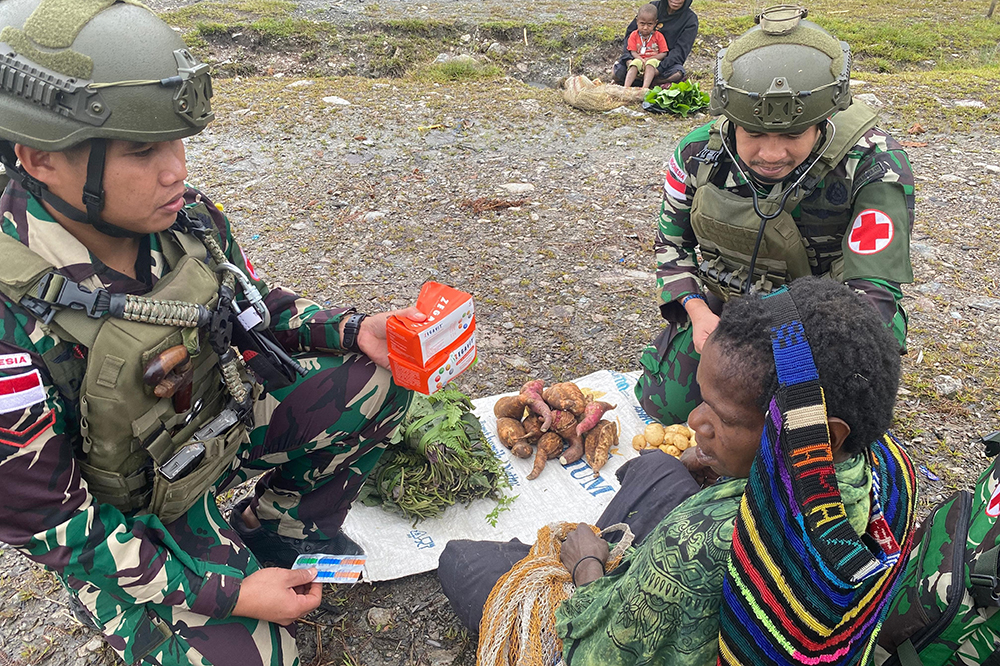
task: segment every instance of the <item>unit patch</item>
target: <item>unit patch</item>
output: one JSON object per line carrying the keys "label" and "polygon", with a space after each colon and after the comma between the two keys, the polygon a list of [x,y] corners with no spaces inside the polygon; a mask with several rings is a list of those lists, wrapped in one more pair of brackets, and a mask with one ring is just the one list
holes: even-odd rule
{"label": "unit patch", "polygon": [[889,245],[894,235],[894,227],[891,218],[883,212],[875,209],[866,209],[858,214],[848,232],[848,244],[850,249],[857,254],[867,255],[879,252]]}
{"label": "unit patch", "polygon": [[40,372],[36,369],[31,372],[0,379],[0,415],[21,410],[44,401],[46,397],[46,393],[41,381]]}
{"label": "unit patch", "polygon": [[24,448],[36,439],[55,423],[55,410],[49,409],[42,416],[26,427],[11,429],[0,428],[0,444],[4,444],[18,448]]}

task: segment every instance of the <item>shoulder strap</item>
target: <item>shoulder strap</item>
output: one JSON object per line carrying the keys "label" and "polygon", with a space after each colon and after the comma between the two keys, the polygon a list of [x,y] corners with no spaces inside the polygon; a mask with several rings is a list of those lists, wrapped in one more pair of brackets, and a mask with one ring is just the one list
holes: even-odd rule
{"label": "shoulder strap", "polygon": [[[55,274],[55,268],[43,258],[15,239],[0,232],[0,254],[5,258],[0,263],[0,291],[14,303],[23,306],[22,297],[35,295],[38,286],[47,275]],[[51,326],[54,322],[56,331],[60,338],[82,344],[87,347],[91,346],[101,325],[101,321],[89,317],[84,313],[67,307],[54,314],[53,321],[45,322]]]}
{"label": "shoulder strap", "polygon": [[720,117],[709,127],[709,141],[694,158],[699,163],[695,178],[695,188],[702,187],[709,183],[719,163],[723,150],[722,128],[725,121],[725,117]]}
{"label": "shoulder strap", "polygon": [[0,292],[16,303],[36,286],[46,274],[52,272],[54,268],[51,264],[17,240],[4,233],[0,233],[0,254],[5,258],[0,263]]}
{"label": "shoulder strap", "polygon": [[858,102],[853,104],[845,110],[835,114],[831,119],[836,131],[830,146],[820,161],[835,166],[854,146],[868,130],[875,126],[877,119],[877,113],[865,103]]}

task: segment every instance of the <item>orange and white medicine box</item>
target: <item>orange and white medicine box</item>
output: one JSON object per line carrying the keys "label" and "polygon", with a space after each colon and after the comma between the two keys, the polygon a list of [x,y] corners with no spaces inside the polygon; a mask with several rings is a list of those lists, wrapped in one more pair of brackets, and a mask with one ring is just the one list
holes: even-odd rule
{"label": "orange and white medicine box", "polygon": [[461,345],[458,341],[473,326],[474,308],[472,295],[430,280],[423,285],[416,303],[417,309],[428,317],[422,323],[390,316],[387,325],[387,332],[389,355],[412,365],[423,367],[445,350],[452,350]]}
{"label": "orange and white medicine box", "polygon": [[443,388],[454,378],[474,363],[477,355],[475,333],[475,322],[474,317],[468,327],[452,347],[443,351],[428,364],[421,366],[406,362],[390,353],[389,358],[390,367],[395,383],[401,387],[417,391],[429,395]]}

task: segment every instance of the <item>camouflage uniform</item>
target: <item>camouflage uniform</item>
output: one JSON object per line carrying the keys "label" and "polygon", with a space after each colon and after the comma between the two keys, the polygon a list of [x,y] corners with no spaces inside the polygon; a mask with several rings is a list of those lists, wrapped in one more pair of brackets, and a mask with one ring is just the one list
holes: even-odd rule
{"label": "camouflage uniform", "polygon": [[[261,567],[220,513],[214,495],[259,474],[253,505],[264,527],[290,537],[324,539],[336,534],[361,486],[405,412],[411,394],[393,384],[390,374],[363,355],[341,352],[338,324],[349,308],[325,309],[282,288],[267,289],[233,238],[228,222],[215,206],[208,206],[229,260],[243,270],[265,297],[275,337],[310,372],[290,386],[261,396],[254,405],[255,427],[230,468],[183,517],[165,525],[156,515],[128,515],[94,500],[80,474],[81,439],[78,406],[58,393],[41,355],[60,341],[23,308],[0,296],[0,517],[0,539],[57,573],[101,627],[109,643],[127,663],[176,664],[297,664],[294,629],[231,615],[243,578]],[[89,288],[105,288],[114,293],[143,294],[170,272],[157,234],[143,239],[134,280],[107,267],[50,217],[41,204],[18,185],[11,182],[0,199],[3,232],[31,248],[64,275]],[[64,361],[85,358],[88,350],[77,345]],[[37,374],[41,386],[27,387],[20,382]],[[185,199],[191,204],[202,195],[189,189]]]}
{"label": "camouflage uniform", "polygon": [[[905,344],[907,320],[902,305],[900,283],[913,281],[909,257],[909,239],[914,217],[914,181],[908,158],[898,142],[877,127],[867,130],[836,167],[790,213],[805,242],[813,275],[828,274],[833,263],[842,258],[853,263],[853,273],[864,276],[845,280],[876,308],[903,348]],[[698,158],[709,142],[710,122],[686,135],[671,158],[665,180],[655,247],[661,315],[669,324],[654,342],[643,351],[640,362],[644,371],[636,387],[636,395],[649,415],[667,424],[684,421],[701,399],[695,376],[700,355],[694,351],[691,326],[680,300],[690,294],[703,293],[696,252],[699,241],[691,227],[691,208],[696,190],[694,182],[699,165]],[[888,218],[893,230],[889,243],[872,253],[867,245],[852,244],[850,230],[866,215],[877,215],[879,223]],[[746,198],[746,206],[751,207],[751,186],[723,154],[711,180],[714,186]],[[780,183],[768,189],[757,188],[760,197],[776,196],[788,183]],[[709,306],[719,315],[723,303],[709,294]]]}

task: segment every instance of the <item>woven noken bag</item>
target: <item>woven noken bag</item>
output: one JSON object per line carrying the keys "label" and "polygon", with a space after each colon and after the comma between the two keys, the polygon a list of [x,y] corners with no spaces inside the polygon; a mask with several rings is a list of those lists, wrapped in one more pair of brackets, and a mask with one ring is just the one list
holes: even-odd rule
{"label": "woven noken bag", "polygon": [[[497,582],[487,600],[479,630],[477,666],[551,666],[561,661],[562,643],[555,632],[555,611],[559,604],[570,597],[575,589],[571,574],[560,560],[561,543],[579,524],[566,522],[542,527],[538,532],[536,542],[528,554]],[[619,565],[634,536],[625,523],[610,526],[603,531],[596,527],[580,523],[579,527],[588,527],[598,535],[618,531],[623,532],[622,540],[614,547],[605,566],[607,572]]]}
{"label": "woven noken bag", "polygon": [[641,102],[647,92],[639,88],[626,88],[613,84],[595,83],[583,74],[566,78],[562,94],[564,101],[575,108],[587,111],[608,111],[628,104]]}

